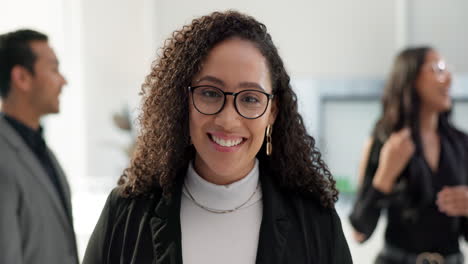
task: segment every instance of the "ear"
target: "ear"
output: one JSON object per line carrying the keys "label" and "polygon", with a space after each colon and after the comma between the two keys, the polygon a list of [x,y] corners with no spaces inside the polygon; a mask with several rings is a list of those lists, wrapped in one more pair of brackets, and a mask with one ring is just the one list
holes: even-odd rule
{"label": "ear", "polygon": [[16,65],[12,68],[11,73],[11,86],[13,90],[13,86],[14,87],[19,90],[25,92],[30,90],[32,78],[32,74],[25,67],[18,65]]}
{"label": "ear", "polygon": [[277,99],[273,99],[271,102],[271,105],[269,118],[268,123],[270,124],[274,124],[275,121],[278,113],[278,106]]}

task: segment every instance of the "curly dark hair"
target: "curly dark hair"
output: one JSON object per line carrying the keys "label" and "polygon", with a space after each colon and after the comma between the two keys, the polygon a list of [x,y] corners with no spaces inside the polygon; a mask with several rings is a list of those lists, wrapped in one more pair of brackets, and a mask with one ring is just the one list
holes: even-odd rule
{"label": "curly dark hair", "polygon": [[167,39],[158,57],[153,64],[151,73],[147,76],[142,88],[143,101],[142,112],[139,118],[141,133],[137,140],[137,146],[130,166],[124,172],[119,181],[123,196],[132,196],[148,194],[154,188],[161,188],[165,196],[171,194],[178,175],[184,175],[190,160],[194,159],[195,149],[189,142],[189,93],[188,89],[193,77],[199,72],[204,59],[213,47],[224,40],[235,37],[252,42],[267,60],[275,96],[278,107],[278,111],[272,134],[273,152],[271,156],[265,155],[265,142],[256,156],[262,167],[269,169],[272,176],[282,188],[317,198],[324,207],[332,208],[338,197],[334,179],[316,147],[314,138],[307,134],[302,118],[298,112],[297,97],[290,85],[290,78],[285,69],[277,50],[265,25],[251,17],[234,11],[213,13],[193,20],[190,24],[173,33],[171,38]]}

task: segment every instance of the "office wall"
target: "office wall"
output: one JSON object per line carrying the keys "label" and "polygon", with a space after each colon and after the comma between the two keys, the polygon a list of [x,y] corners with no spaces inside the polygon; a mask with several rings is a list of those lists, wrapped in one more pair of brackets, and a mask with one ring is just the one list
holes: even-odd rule
{"label": "office wall", "polygon": [[138,93],[146,75],[149,71],[151,62],[156,54],[155,29],[155,1],[147,1],[105,0],[100,1],[88,0],[82,0],[83,50],[84,80],[83,89],[85,93],[84,111],[87,118],[86,132],[88,149],[86,158],[88,165],[87,170],[88,184],[91,188],[108,190],[114,186],[123,169],[127,164],[127,157],[124,151],[125,147],[131,140],[131,136],[118,129],[113,122],[113,114],[127,108],[135,117],[139,101]]}
{"label": "office wall", "polygon": [[215,10],[235,9],[253,16],[267,25],[290,73],[295,77],[347,77],[383,75],[387,70],[389,62],[396,49],[398,39],[396,35],[399,22],[396,14],[398,10],[397,1],[374,1],[370,0],[348,1],[320,1],[316,0],[310,1],[303,0],[293,1],[243,0],[238,1],[216,0],[185,1],[158,0],[156,11],[159,44],[174,30],[191,21],[194,17],[207,14]]}
{"label": "office wall", "polygon": [[447,59],[449,64],[452,64],[457,72],[462,73],[468,73],[468,53],[466,47],[468,47],[468,35],[466,31],[468,27],[468,17],[466,13],[468,9],[468,1],[462,0],[441,1],[433,0],[414,0],[408,2],[408,8],[410,16],[408,20],[408,42],[413,45],[428,44],[432,45],[438,49]]}

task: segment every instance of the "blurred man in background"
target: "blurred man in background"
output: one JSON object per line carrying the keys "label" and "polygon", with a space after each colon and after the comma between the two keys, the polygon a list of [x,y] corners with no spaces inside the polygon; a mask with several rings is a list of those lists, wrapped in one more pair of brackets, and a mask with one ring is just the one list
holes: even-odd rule
{"label": "blurred man in background", "polygon": [[51,264],[78,263],[77,251],[72,219],[72,211],[70,199],[70,190],[63,171],[52,152],[48,148],[44,140],[40,120],[43,115],[59,112],[59,96],[66,81],[59,71],[59,65],[56,55],[48,43],[48,37],[40,32],[29,30],[17,30],[0,36],[0,95],[2,100],[0,120],[0,263],[24,264],[43,263]]}

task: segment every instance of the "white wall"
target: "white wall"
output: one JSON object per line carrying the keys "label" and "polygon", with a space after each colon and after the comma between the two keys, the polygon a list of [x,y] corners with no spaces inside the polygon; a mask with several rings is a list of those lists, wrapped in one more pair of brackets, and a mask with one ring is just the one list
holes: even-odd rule
{"label": "white wall", "polygon": [[409,25],[408,38],[409,43],[415,45],[428,44],[432,45],[440,51],[447,59],[449,64],[451,64],[455,67],[455,71],[461,73],[468,73],[468,34],[466,33],[468,29],[468,1],[464,0],[452,0],[448,1],[430,0],[414,0],[408,2]]}
{"label": "white wall", "polygon": [[224,0],[177,1],[167,0],[156,0],[157,38],[160,44],[173,31],[194,18],[218,10],[235,9],[252,15],[265,24],[271,33],[292,76],[299,78],[318,77],[320,78],[386,76],[395,53],[407,45],[431,44],[440,50],[456,68],[457,72],[468,73],[468,53],[465,49],[468,45],[468,34],[464,34],[468,25],[468,17],[465,13],[468,9],[468,2],[464,0],[443,1],[435,0],[413,0],[377,1],[367,0],[345,1],[334,0],[328,1],[310,0],[284,1],[250,0],[230,1]]}
{"label": "white wall", "polygon": [[157,0],[157,7],[156,11],[159,43],[170,35],[170,33],[195,17],[217,10],[235,9],[249,14],[266,24],[281,54],[290,73],[295,77],[346,77],[382,75],[386,73],[391,59],[396,50],[398,39],[396,35],[398,23],[395,13],[398,9],[394,1],[376,1],[370,0],[348,1],[336,1],[302,0],[294,1],[242,0],[238,1],[218,0],[184,1]]}
{"label": "white wall", "polygon": [[140,88],[146,75],[150,69],[150,64],[156,54],[155,29],[155,10],[154,1],[101,0],[103,1],[82,0],[83,24],[83,62],[85,66],[84,71],[85,108],[87,120],[87,128],[86,132],[89,148],[87,153],[88,171],[89,180],[96,183],[96,188],[101,188],[103,183],[106,188],[114,186],[123,168],[126,164],[126,157],[123,151],[126,142],[125,135],[116,128],[112,120],[113,113],[119,111],[127,105],[134,108],[138,105]]}

